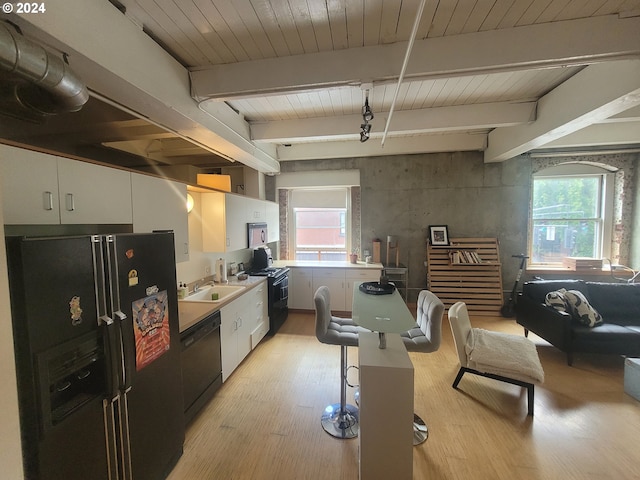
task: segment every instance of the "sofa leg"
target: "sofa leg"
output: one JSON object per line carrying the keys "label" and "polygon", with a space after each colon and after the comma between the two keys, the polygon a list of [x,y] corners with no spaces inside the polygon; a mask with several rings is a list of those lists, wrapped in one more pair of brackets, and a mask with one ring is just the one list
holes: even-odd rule
{"label": "sofa leg", "polygon": [[572,352],[567,352],[567,362],[568,366],[572,366],[573,362],[573,356]]}

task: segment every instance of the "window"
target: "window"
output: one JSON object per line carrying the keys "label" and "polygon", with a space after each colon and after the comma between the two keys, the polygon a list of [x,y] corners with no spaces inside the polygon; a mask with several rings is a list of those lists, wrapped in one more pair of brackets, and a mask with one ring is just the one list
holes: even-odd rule
{"label": "window", "polygon": [[612,191],[612,175],[605,173],[597,167],[573,165],[554,167],[534,176],[530,217],[531,221],[529,244],[530,265],[561,266],[565,257],[577,257],[600,258],[609,257],[611,237],[611,222],[613,198]]}
{"label": "window", "polygon": [[347,195],[348,189],[344,188],[328,189],[299,189],[292,191],[291,199],[292,219],[291,237],[295,260],[342,261],[347,260],[350,242],[348,222]]}
{"label": "window", "polygon": [[346,209],[326,208],[294,208],[295,222],[295,244],[296,260],[345,260],[347,255],[346,240],[346,227],[345,223]]}

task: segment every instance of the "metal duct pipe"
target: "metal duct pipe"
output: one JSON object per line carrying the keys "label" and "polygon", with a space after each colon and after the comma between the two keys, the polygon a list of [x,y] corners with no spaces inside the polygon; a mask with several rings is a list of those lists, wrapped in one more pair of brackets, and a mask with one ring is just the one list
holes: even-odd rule
{"label": "metal duct pipe", "polygon": [[41,115],[51,115],[59,113],[79,111],[88,100],[89,95],[85,84],[80,80],[63,60],[51,54],[41,46],[26,39],[19,33],[15,31],[5,22],[0,22],[0,70],[7,72],[27,82],[16,82],[12,93],[15,101]]}

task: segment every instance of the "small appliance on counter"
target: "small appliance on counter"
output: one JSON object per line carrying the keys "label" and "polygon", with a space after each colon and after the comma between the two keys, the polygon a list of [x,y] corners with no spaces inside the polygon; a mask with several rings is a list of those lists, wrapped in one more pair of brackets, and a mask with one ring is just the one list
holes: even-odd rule
{"label": "small appliance on counter", "polygon": [[235,276],[237,275],[239,271],[238,266],[236,262],[230,262],[228,266],[228,274],[231,276]]}
{"label": "small appliance on counter", "polygon": [[265,269],[271,267],[273,264],[273,260],[272,253],[270,248],[266,246],[262,246],[255,249],[253,258],[252,271],[257,271]]}

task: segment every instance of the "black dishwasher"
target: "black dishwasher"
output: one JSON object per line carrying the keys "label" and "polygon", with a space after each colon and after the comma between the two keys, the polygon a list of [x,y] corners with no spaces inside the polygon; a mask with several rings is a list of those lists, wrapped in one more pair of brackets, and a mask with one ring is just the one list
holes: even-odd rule
{"label": "black dishwasher", "polygon": [[216,311],[185,331],[181,333],[182,359],[181,357],[182,369],[185,415],[185,422],[190,422],[198,411],[210,400],[222,383],[220,328],[221,321],[220,312]]}

